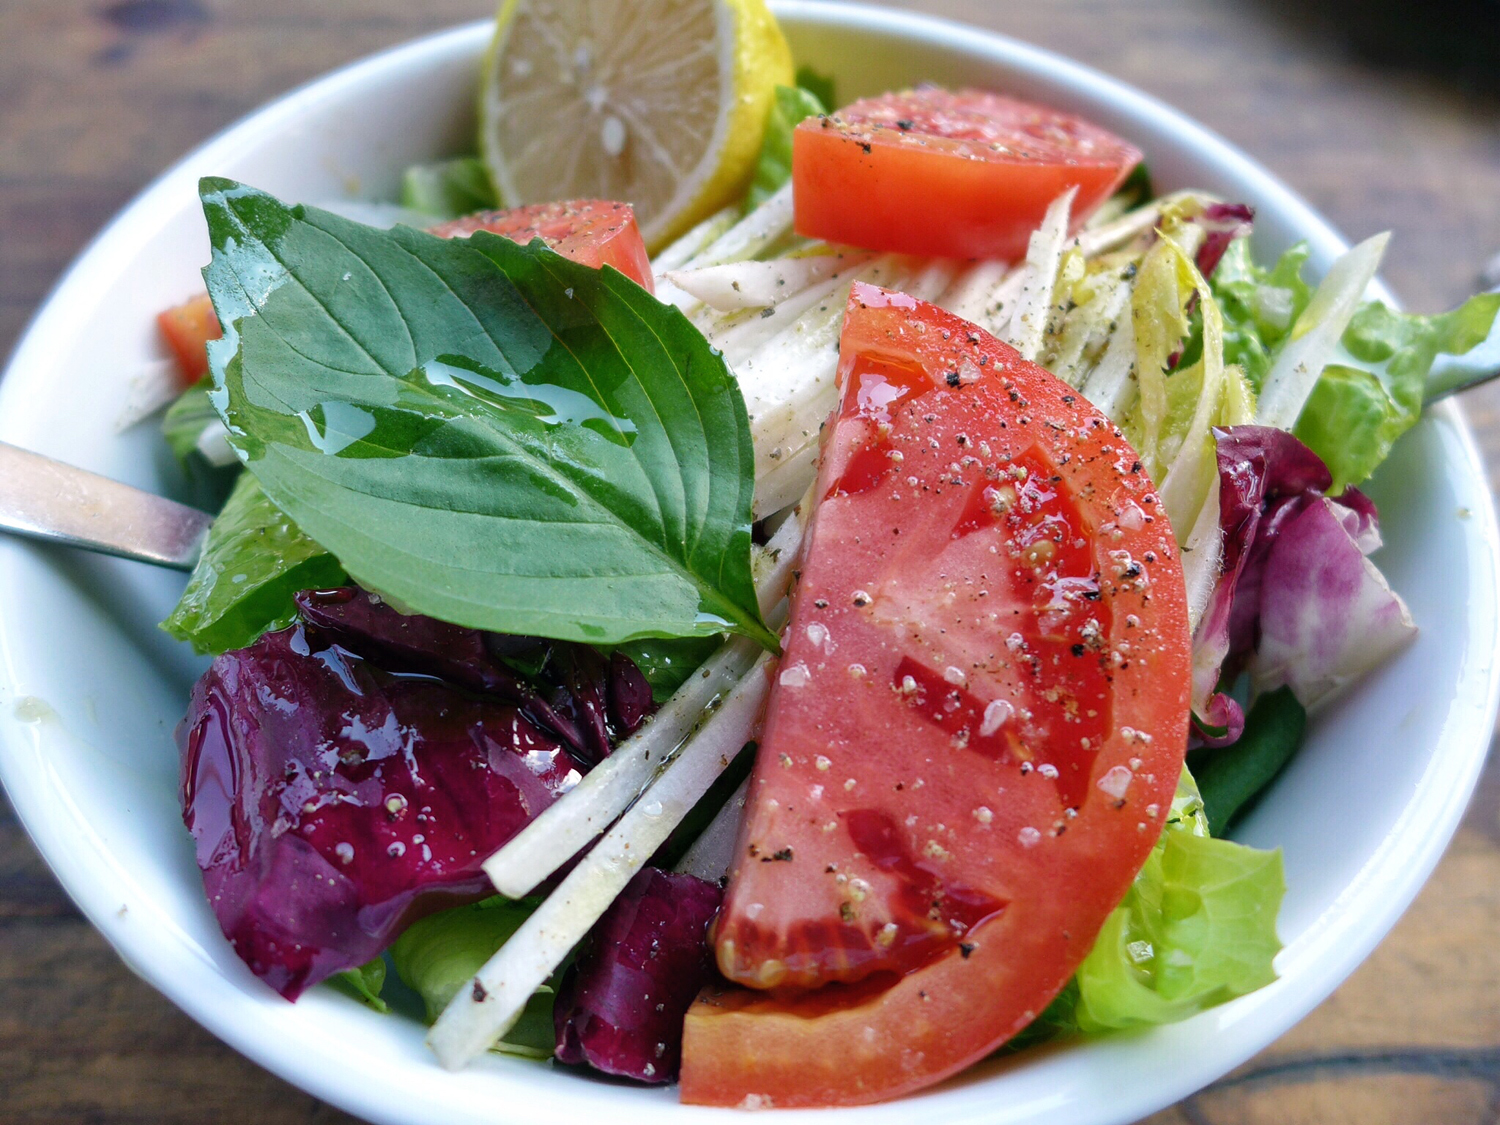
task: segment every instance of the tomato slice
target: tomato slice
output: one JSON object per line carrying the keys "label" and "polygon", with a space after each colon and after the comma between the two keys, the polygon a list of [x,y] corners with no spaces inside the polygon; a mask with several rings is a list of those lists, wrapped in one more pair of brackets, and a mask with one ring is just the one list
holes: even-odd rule
{"label": "tomato slice", "polygon": [[440,237],[463,237],[483,229],[525,244],[538,236],[560,254],[596,269],[609,264],[654,294],[653,277],[650,262],[632,208],[628,204],[595,199],[537,204],[504,211],[486,211],[462,217],[429,229]]}
{"label": "tomato slice", "polygon": [[208,372],[207,343],[223,334],[208,293],[203,293],[179,305],[158,313],[157,321],[160,332],[171,350],[188,386],[197,382]]}
{"label": "tomato slice", "polygon": [[988,92],[927,87],[857,101],[831,116],[806,119],[793,132],[794,227],[802,235],[877,250],[949,257],[1019,259],[1050,203],[1070,187],[1078,188],[1071,215],[1075,228],[1117,189],[1143,155],[1132,145],[1075,115]]}
{"label": "tomato slice", "polygon": [[720,971],[739,986],[704,993],[686,1017],[681,1094],[688,1103],[808,1106],[857,1104],[898,1096],[946,1077],[984,1056],[1031,1021],[1071,976],[1158,837],[1183,765],[1189,712],[1190,644],[1182,566],[1154,488],[1120,431],[1071,389],[991,336],[930,304],[860,284],[852,292],[840,345],[841,407],[826,431],[818,491],[736,855],[714,937]]}

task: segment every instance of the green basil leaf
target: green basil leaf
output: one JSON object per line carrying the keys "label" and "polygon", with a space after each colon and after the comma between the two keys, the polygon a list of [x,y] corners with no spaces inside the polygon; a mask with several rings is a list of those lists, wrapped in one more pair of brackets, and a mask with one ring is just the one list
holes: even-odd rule
{"label": "green basil leaf", "polygon": [[743,399],[728,366],[687,319],[614,270],[581,266],[535,242],[525,247],[485,232],[450,241],[404,227],[377,230],[225,180],[208,178],[200,186],[214,254],[205,276],[226,334],[210,351],[216,403],[243,458],[276,506],[334,555],[355,580],[405,609],[469,627],[610,645],[646,637],[739,632],[772,649],[776,639],[760,619],[749,563],[753,454]]}
{"label": "green basil leaf", "polygon": [[307,588],[329,588],[345,584],[348,578],[336,560],[308,537],[269,500],[252,474],[242,472],[214,524],[178,605],[160,627],[175,637],[191,642],[198,652],[216,654],[248,646],[265,632],[289,626],[296,618],[295,593]]}

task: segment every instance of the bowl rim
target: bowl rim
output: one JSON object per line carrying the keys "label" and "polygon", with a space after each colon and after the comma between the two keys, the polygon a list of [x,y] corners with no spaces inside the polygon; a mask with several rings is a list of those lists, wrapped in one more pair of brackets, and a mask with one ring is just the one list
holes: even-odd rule
{"label": "bowl rim", "polygon": [[[1132,1121],[1194,1092],[1269,1044],[1325,999],[1387,934],[1437,865],[1477,783],[1500,701],[1500,662],[1491,661],[1482,671],[1483,687],[1453,701],[1450,716],[1462,708],[1471,722],[1445,728],[1441,740],[1464,739],[1475,744],[1462,760],[1467,769],[1437,792],[1427,792],[1418,817],[1415,797],[1402,815],[1416,843],[1402,850],[1402,866],[1393,872],[1389,854],[1402,823],[1382,841],[1341,897],[1370,896],[1376,883],[1381,897],[1359,914],[1359,925],[1315,924],[1304,937],[1296,975],[1231,1004],[1239,1033],[1215,1037],[1161,1081],[1111,1090],[1091,1104],[1071,1103],[1078,1125]],[[911,12],[824,0],[770,0],[778,18],[904,36],[941,47],[978,44],[997,64],[1049,76],[1086,99],[1102,101],[1153,119],[1177,144],[1206,156],[1264,200],[1272,200],[1319,255],[1335,255],[1349,245],[1309,204],[1254,160],[1168,104],[1086,65],[1007,36],[957,22]],[[344,89],[379,73],[398,71],[432,54],[482,47],[494,22],[482,19],[411,40],[324,73],[244,116],[186,154],[153,180],[91,239],[30,318],[0,379],[0,426],[20,389],[11,374],[45,356],[45,335],[70,298],[109,256],[111,244],[158,225],[179,206],[182,189],[193,184],[194,170],[268,134],[277,134],[308,105],[339,97]],[[394,1123],[411,1120],[410,1107],[390,1103],[379,1089],[363,1086],[359,1074],[310,1067],[303,1042],[228,1016],[201,985],[205,979],[232,993],[241,990],[210,965],[191,979],[177,963],[165,968],[159,940],[138,926],[125,925],[109,899],[91,894],[80,860],[46,820],[13,801],[18,819],[69,895],[130,968],[233,1049],[315,1096],[372,1120]],[[1481,458],[1458,405],[1448,401],[1430,411],[1453,430],[1462,471],[1485,481]],[[1500,538],[1491,506],[1474,510],[1470,541],[1483,546],[1500,601]],[[13,763],[31,752],[0,723],[0,777],[14,793]],[[0,628],[0,692],[18,681]],[[902,1100],[835,1113],[861,1115],[904,1105]],[[517,1121],[551,1119],[542,1103]],[[107,865],[118,868],[99,840],[92,841]],[[1396,305],[1391,293],[1377,281],[1374,293]],[[706,1117],[717,1111],[678,1107]],[[648,1102],[654,1113],[668,1108],[661,1102]],[[804,1119],[796,1110],[777,1117]],[[444,1077],[462,1084],[462,1074]]]}

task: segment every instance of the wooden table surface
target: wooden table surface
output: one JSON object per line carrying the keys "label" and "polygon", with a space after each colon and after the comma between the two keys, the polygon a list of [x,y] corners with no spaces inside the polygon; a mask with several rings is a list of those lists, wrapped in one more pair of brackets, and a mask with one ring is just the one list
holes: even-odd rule
{"label": "wooden table surface", "polygon": [[[1467,296],[1500,246],[1500,13],[1494,0],[1439,4],[1382,0],[930,0],[906,5],[1012,34],[1090,63],[1182,108],[1267,164],[1352,238],[1389,228],[1396,233],[1384,275],[1410,307],[1435,311]],[[337,65],[419,34],[489,13],[482,0],[0,0],[0,355],[9,351],[30,313],[84,242],[155,174],[186,150],[274,95]],[[1227,1079],[1151,1120],[1154,1125],[1257,1123],[1490,1125],[1500,1119],[1500,770],[1492,765],[1448,854],[1408,915],[1364,966],[1299,1027]],[[13,1125],[146,1122],[291,1124],[351,1120],[232,1053],[127,971],[71,904],[0,801],[0,1121]],[[1485,449],[1492,481],[1500,470],[1500,388],[1472,392],[1465,403]]]}

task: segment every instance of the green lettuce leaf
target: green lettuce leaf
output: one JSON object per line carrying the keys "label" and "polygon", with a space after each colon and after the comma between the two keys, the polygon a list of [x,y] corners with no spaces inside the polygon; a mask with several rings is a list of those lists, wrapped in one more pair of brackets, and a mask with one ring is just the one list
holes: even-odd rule
{"label": "green lettuce leaf", "polygon": [[1274,925],[1285,888],[1280,851],[1266,852],[1208,836],[1200,802],[1187,771],[1161,838],[1120,906],[1112,912],[1077,974],[1078,1000],[1074,1015],[1078,1028],[1086,1033],[1177,1021],[1274,981],[1273,959],[1281,947]]}
{"label": "green lettuce leaf", "polygon": [[1440,354],[1460,356],[1487,340],[1500,310],[1500,294],[1481,294],[1449,312],[1434,316],[1397,313],[1378,301],[1367,303],[1357,311],[1340,342],[1353,358],[1368,369],[1335,364],[1325,367],[1297,421],[1295,434],[1327,463],[1334,477],[1333,493],[1365,480],[1389,454],[1395,441],[1421,417],[1431,366]]}
{"label": "green lettuce leaf", "polygon": [[836,106],[835,80],[831,76],[823,74],[811,67],[805,65],[797,68],[794,78],[795,85],[811,94],[826,110]]}
{"label": "green lettuce leaf", "polygon": [[307,536],[269,500],[253,475],[242,472],[210,531],[202,552],[177,606],[160,627],[178,639],[191,642],[198,652],[216,654],[248,646],[264,632],[286,627],[296,618],[295,593],[303,589],[335,587],[347,583],[347,576],[336,560]]}
{"label": "green lettuce leaf", "polygon": [[388,971],[384,958],[377,957],[363,966],[336,974],[329,980],[333,986],[352,995],[383,1015],[389,1011],[389,1005],[380,997]]}
{"label": "green lettuce leaf", "polygon": [[1299,243],[1283,253],[1270,271],[1251,261],[1248,239],[1234,239],[1215,269],[1210,284],[1224,318],[1224,362],[1238,365],[1257,394],[1280,346],[1311,299],[1313,289],[1300,276],[1310,253],[1306,243]]}
{"label": "green lettuce leaf", "polygon": [[1230,746],[1200,748],[1189,755],[1189,765],[1199,788],[1211,835],[1223,835],[1238,813],[1273,781],[1301,745],[1306,723],[1306,711],[1288,686],[1261,695],[1247,713],[1242,735]]}
{"label": "green lettuce leaf", "polygon": [[579,265],[534,242],[526,247],[486,233],[449,241],[404,227],[380,231],[222,179],[205,179],[201,188],[214,254],[205,276],[226,334],[211,350],[215,402],[242,457],[273,503],[333,554],[356,581],[405,609],[473,628],[604,645],[651,637],[741,633],[772,649],[776,639],[761,621],[749,564],[753,455],[744,402],[727,364],[685,317],[618,273]]}
{"label": "green lettuce leaf", "polygon": [[402,206],[443,220],[452,219],[478,211],[498,208],[500,203],[483,162],[475,157],[462,157],[410,166],[403,175],[400,202]]}
{"label": "green lettuce leaf", "polygon": [[826,113],[827,105],[812,92],[800,85],[793,87],[777,86],[768,118],[763,142],[746,202],[746,211],[753,209],[781,188],[791,178],[792,160],[792,135],[796,125],[808,117]]}
{"label": "green lettuce leaf", "polygon": [[[410,926],[389,949],[391,961],[400,980],[422,997],[429,1022],[433,1022],[461,988],[469,984],[476,972],[515,932],[536,907],[541,899],[513,901],[496,896],[481,902],[427,916]],[[516,1024],[496,1047],[503,1052],[539,1058],[551,1057],[555,1043],[552,1015],[553,996],[560,969],[551,982],[533,995]]]}

